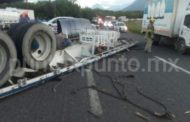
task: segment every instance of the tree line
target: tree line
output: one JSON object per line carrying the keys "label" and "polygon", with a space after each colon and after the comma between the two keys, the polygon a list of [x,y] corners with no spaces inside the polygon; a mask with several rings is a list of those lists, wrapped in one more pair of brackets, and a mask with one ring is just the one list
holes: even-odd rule
{"label": "tree line", "polygon": [[128,12],[120,11],[115,12],[115,11],[104,10],[87,8],[81,8],[77,3],[76,5],[76,0],[58,0],[52,1],[48,0],[50,1],[46,1],[35,3],[30,3],[20,2],[10,3],[0,4],[0,8],[12,7],[24,9],[30,9],[34,10],[36,18],[39,19],[45,19],[47,20],[57,16],[69,16],[86,18],[91,20],[93,17],[98,16],[114,16],[118,17],[121,16],[125,16],[128,18],[140,18],[143,16],[143,12],[141,11],[132,11]]}

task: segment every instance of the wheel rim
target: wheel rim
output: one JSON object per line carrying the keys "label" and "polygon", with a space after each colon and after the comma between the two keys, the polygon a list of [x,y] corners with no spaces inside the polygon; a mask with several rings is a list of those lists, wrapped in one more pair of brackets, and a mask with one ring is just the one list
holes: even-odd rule
{"label": "wheel rim", "polygon": [[8,56],[6,50],[4,46],[0,44],[0,72],[1,74],[4,70],[6,66],[8,60]]}
{"label": "wheel rim", "polygon": [[42,32],[37,32],[33,37],[31,41],[31,53],[33,58],[38,61],[43,61],[48,57],[51,52],[51,40],[50,38],[46,33]]}

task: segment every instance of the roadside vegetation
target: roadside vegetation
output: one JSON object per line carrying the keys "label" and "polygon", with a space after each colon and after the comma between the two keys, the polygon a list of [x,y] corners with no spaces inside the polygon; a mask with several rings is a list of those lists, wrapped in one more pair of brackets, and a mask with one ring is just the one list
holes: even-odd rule
{"label": "roadside vegetation", "polygon": [[56,0],[54,1],[47,1],[35,3],[28,3],[20,2],[12,3],[0,4],[0,8],[13,7],[27,9],[31,9],[35,11],[35,15],[37,19],[46,20],[50,19],[57,16],[66,16],[81,17],[86,18],[91,20],[93,17],[98,16],[114,16],[118,17],[121,16],[125,16],[128,18],[141,18],[143,14],[143,12],[139,11],[128,12],[120,11],[116,11],[118,12],[104,10],[85,8],[81,8],[77,3],[76,5],[77,0]]}
{"label": "roadside vegetation", "polygon": [[128,28],[129,32],[138,33],[136,34],[141,34],[141,30],[142,22],[141,20],[129,20],[127,23]]}

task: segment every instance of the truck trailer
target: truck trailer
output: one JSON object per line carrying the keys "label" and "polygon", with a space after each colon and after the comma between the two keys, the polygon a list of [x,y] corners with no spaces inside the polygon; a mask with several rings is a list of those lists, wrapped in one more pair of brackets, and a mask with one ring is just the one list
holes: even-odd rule
{"label": "truck trailer", "polygon": [[190,0],[148,0],[146,5],[145,6],[143,19],[142,26],[142,31],[143,33],[146,32],[147,27],[149,23],[150,19],[154,19],[155,21],[154,25],[155,27],[154,43],[158,43],[162,37],[171,39],[173,42],[175,49],[182,54],[185,53],[188,48],[190,48]]}

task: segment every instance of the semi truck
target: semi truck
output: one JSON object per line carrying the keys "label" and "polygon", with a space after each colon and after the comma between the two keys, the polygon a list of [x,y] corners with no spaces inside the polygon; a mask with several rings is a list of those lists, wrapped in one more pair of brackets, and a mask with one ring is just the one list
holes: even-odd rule
{"label": "semi truck", "polygon": [[147,4],[145,6],[143,19],[142,26],[142,31],[143,33],[146,32],[150,19],[154,19],[155,20],[154,24],[155,28],[154,43],[159,43],[159,42],[162,37],[167,38],[172,40],[175,48],[179,53],[185,53],[188,48],[190,48],[190,0],[147,0]]}

